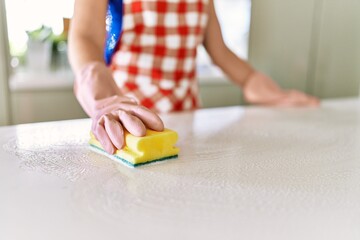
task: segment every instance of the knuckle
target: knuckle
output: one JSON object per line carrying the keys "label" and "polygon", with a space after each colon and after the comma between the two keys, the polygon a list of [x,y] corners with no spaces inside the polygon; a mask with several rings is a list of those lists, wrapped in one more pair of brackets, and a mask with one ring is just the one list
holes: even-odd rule
{"label": "knuckle", "polygon": [[127,111],[126,111],[122,109],[118,109],[117,112],[117,114],[119,118],[120,119],[127,116],[128,115]]}

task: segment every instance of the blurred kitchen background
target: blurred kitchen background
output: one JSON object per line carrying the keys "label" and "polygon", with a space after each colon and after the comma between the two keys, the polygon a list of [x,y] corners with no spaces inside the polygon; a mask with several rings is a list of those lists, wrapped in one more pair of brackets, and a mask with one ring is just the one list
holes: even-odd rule
{"label": "blurred kitchen background", "polygon": [[[356,0],[327,1],[320,0],[215,0],[218,15],[226,43],[240,58],[247,59],[259,70],[269,75],[283,87],[298,89],[322,98],[354,97],[359,95],[360,69],[360,1]],[[73,77],[67,59],[67,32],[73,9],[74,0],[0,0],[0,125],[80,118],[86,117],[73,95],[72,89]],[[203,48],[199,48],[198,71],[203,107],[218,107],[244,104],[240,90],[227,80],[218,68],[213,66]]]}

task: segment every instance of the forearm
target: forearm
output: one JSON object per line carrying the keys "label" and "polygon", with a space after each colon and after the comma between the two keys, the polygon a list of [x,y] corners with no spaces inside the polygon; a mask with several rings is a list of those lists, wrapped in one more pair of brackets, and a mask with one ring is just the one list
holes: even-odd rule
{"label": "forearm", "polygon": [[215,52],[219,51],[219,53],[215,54],[217,53],[210,54],[214,56],[212,56],[213,62],[222,69],[222,70],[233,82],[241,87],[243,87],[245,84],[250,75],[254,73],[255,71],[250,64],[245,61],[241,59],[234,53],[226,47],[223,48],[225,49],[219,50],[212,51]]}
{"label": "forearm", "polygon": [[79,33],[75,32],[69,35],[69,61],[72,68],[75,73],[79,71],[83,68],[89,63],[94,62],[104,63],[104,56],[102,47],[97,44],[87,36]]}
{"label": "forearm", "polygon": [[69,61],[74,72],[77,72],[84,67],[87,63],[96,61],[99,62],[104,62],[104,49],[106,33],[105,26],[105,22],[107,2],[106,0],[75,0],[74,13],[72,18],[69,33]]}
{"label": "forearm", "polygon": [[75,95],[86,112],[91,116],[93,111],[92,109],[96,101],[116,95],[120,95],[120,92],[112,77],[111,71],[106,66],[103,59],[103,52],[99,50],[99,47],[91,41],[81,38],[74,37],[70,39],[70,49],[69,59],[73,70],[75,74],[74,91]]}
{"label": "forearm", "polygon": [[75,75],[74,92],[78,100],[86,112],[91,116],[96,112],[94,109],[98,108],[97,104],[99,100],[114,96],[120,96],[120,91],[112,77],[112,73],[105,64],[104,59],[104,49],[106,32],[105,27],[105,23],[107,0],[76,0],[74,15],[71,24],[69,34],[69,61]]}
{"label": "forearm", "polygon": [[238,57],[225,45],[222,35],[220,27],[216,14],[214,6],[213,0],[210,0],[209,3],[210,8],[209,11],[209,20],[205,35],[204,42],[203,44],[214,63],[220,67],[226,75],[239,86],[243,87],[245,83],[248,78],[255,70],[246,62],[242,60]]}

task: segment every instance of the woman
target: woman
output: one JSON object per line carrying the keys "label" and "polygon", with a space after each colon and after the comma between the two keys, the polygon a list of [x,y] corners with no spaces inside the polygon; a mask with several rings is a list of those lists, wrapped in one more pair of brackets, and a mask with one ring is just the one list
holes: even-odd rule
{"label": "woman", "polygon": [[104,60],[104,48],[107,35],[105,20],[109,1],[103,0],[76,0],[74,13],[69,34],[69,59],[76,76],[74,91],[81,105],[93,121],[92,130],[107,152],[114,153],[116,149],[121,149],[124,144],[123,133],[124,129],[137,136],[143,136],[147,128],[162,132],[164,125],[156,113],[197,109],[199,107],[195,60],[197,46],[202,43],[212,59],[235,84],[242,88],[246,101],[253,104],[259,104],[273,106],[318,106],[318,99],[297,91],[284,91],[268,77],[252,68],[249,64],[239,58],[227,48],[224,43],[212,0],[125,0],[120,7],[122,12],[122,31],[120,39],[116,44],[115,53],[111,56],[108,67]]}

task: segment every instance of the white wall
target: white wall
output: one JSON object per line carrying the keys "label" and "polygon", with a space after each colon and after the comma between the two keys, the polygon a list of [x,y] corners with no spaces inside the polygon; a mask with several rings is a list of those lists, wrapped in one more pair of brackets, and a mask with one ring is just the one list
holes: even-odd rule
{"label": "white wall", "polygon": [[359,95],[360,71],[360,1],[354,0],[331,1],[319,0],[272,0],[268,1],[258,0],[252,0],[252,14],[249,55],[250,62],[257,68],[273,77],[282,87],[299,89],[323,98],[347,97]]}
{"label": "white wall", "polygon": [[4,0],[0,0],[0,125],[5,125],[10,123],[9,104],[9,97],[8,99],[9,93],[8,89],[9,65],[9,53],[8,46],[6,21],[5,8]]}
{"label": "white wall", "polygon": [[315,0],[272,0],[268,1],[256,0],[252,0],[252,9],[249,54],[249,60],[257,69],[262,71],[274,78],[280,85],[286,88],[295,88],[304,91],[307,89],[307,77],[309,56],[311,45],[311,39],[314,11],[315,13],[314,4]]}
{"label": "white wall", "polygon": [[312,75],[313,85],[311,87],[312,92],[323,98],[349,96],[359,95],[360,71],[360,0],[342,0],[340,1],[323,1],[321,14],[319,17],[318,43],[315,54],[316,54],[315,61],[313,65],[314,70]]}

